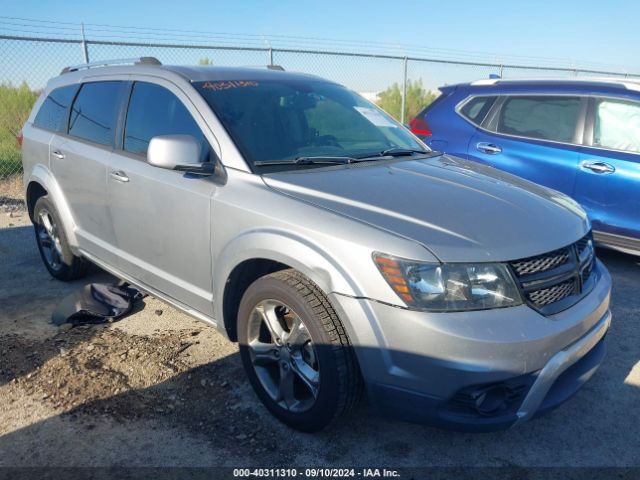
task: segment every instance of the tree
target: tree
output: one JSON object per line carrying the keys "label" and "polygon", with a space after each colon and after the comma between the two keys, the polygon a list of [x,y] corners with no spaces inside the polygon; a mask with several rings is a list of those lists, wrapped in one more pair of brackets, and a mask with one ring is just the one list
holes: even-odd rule
{"label": "tree", "polygon": [[[407,93],[405,107],[405,122],[409,122],[413,118],[424,108],[434,101],[438,94],[425,90],[421,80],[414,81],[408,80],[407,85]],[[378,95],[379,98],[376,104],[399,121],[401,117],[402,93],[401,86],[397,83],[396,82]]]}

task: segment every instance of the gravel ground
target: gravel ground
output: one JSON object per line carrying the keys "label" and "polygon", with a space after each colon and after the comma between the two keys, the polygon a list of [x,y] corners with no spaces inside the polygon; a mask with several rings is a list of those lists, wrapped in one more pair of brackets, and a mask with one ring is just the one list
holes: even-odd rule
{"label": "gravel ground", "polygon": [[640,329],[638,324],[640,259],[608,251],[598,252],[614,276],[613,306],[614,322],[608,337],[608,354],[602,368],[576,397],[549,415],[509,431],[487,434],[463,434],[379,418],[364,401],[354,415],[327,431],[313,435],[297,433],[276,422],[260,404],[245,380],[236,347],[213,330],[151,297],[144,299],[144,307],[118,323],[69,329],[53,327],[48,320],[57,301],[86,282],[110,280],[108,275],[95,268],[84,281],[65,284],[51,279],[40,263],[27,214],[12,200],[0,202],[0,438],[0,466],[340,466],[501,466],[522,467],[551,466],[640,466]]}
{"label": "gravel ground", "polygon": [[22,175],[13,175],[5,178],[0,178],[0,208],[6,210],[6,207],[15,207],[23,204],[22,199],[24,195],[23,190]]}

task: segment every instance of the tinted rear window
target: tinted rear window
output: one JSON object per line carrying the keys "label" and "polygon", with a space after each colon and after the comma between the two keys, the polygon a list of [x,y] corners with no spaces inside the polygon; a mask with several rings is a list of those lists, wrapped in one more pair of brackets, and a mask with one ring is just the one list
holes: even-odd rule
{"label": "tinted rear window", "polygon": [[579,97],[541,96],[530,96],[526,97],[508,97],[502,107],[498,124],[498,132],[525,137],[569,143],[573,142],[576,125],[580,110],[581,101]]}
{"label": "tinted rear window", "polygon": [[77,84],[59,88],[57,88],[50,93],[44,101],[34,120],[34,125],[37,127],[58,132],[66,132],[67,127],[68,111],[78,88]]}
{"label": "tinted rear window", "polygon": [[149,143],[153,137],[163,135],[190,135],[201,143],[201,155],[204,162],[208,157],[209,145],[203,133],[187,109],[177,97],[164,87],[150,83],[136,82],[134,86],[129,105],[125,129],[124,150],[137,154],[146,155]]}
{"label": "tinted rear window", "polygon": [[496,96],[488,97],[481,96],[483,97],[474,97],[467,101],[460,110],[460,113],[474,124],[479,125],[483,122],[487,114],[496,99]]}
{"label": "tinted rear window", "polygon": [[81,88],[72,107],[69,125],[69,134],[102,145],[112,145],[121,90],[123,82],[117,81],[102,82],[86,83]]}

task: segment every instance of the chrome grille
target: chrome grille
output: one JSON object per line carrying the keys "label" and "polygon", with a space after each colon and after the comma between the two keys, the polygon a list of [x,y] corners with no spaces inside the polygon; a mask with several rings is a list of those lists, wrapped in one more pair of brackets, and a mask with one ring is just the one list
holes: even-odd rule
{"label": "chrome grille", "polygon": [[[527,302],[533,307],[545,314],[552,314],[575,303],[586,293],[586,289],[593,270],[595,259],[591,231],[588,234],[573,244],[547,253],[510,262],[511,267],[519,281]],[[575,299],[573,303],[569,300],[561,302],[569,298]]]}
{"label": "chrome grille", "polygon": [[570,280],[551,286],[552,287],[535,290],[527,294],[528,299],[537,306],[542,307],[554,303],[567,297],[575,293],[576,285],[575,279],[570,279]]}
{"label": "chrome grille", "polygon": [[562,248],[546,254],[531,257],[513,262],[511,264],[519,276],[527,275],[550,270],[568,262],[570,253],[569,248]]}

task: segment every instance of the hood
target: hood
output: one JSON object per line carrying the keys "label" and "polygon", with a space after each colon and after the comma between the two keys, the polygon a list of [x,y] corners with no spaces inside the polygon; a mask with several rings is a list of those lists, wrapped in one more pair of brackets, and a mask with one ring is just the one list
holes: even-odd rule
{"label": "hood", "polygon": [[[476,262],[513,260],[547,252],[576,241],[589,230],[586,215],[576,202],[562,194],[484,165],[443,155],[421,160],[401,160],[277,173],[263,176],[265,183],[279,192],[366,223],[420,243],[443,262]],[[385,245],[378,247],[384,253]]]}

